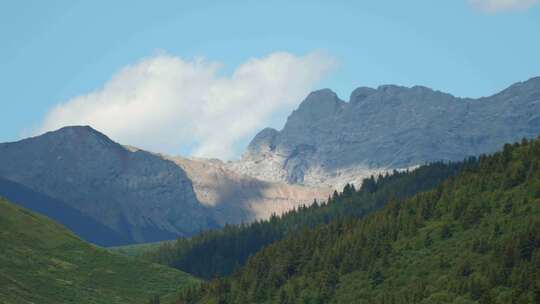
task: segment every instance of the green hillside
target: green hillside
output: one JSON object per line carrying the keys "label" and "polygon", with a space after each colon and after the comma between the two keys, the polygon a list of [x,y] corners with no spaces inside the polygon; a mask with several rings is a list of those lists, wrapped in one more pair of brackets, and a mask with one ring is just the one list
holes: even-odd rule
{"label": "green hillside", "polygon": [[477,165],[466,169],[456,177],[452,177],[435,189],[404,200],[391,199],[384,208],[358,220],[351,219],[337,220],[327,225],[291,236],[266,247],[248,260],[245,267],[229,278],[221,278],[187,292],[179,299],[179,303],[499,303],[540,303],[540,139],[530,142],[505,146],[503,151],[494,155],[481,157]]}
{"label": "green hillside", "polygon": [[43,303],[147,303],[152,296],[173,293],[179,288],[196,284],[197,280],[177,270],[112,253],[82,241],[62,226],[49,219],[12,204],[0,197],[0,303]]}
{"label": "green hillside", "polygon": [[133,257],[137,257],[149,252],[152,252],[156,250],[161,246],[166,245],[164,244],[175,242],[173,241],[159,241],[161,242],[156,242],[136,244],[127,245],[119,246],[107,247],[107,249],[113,252],[121,254],[126,256]]}

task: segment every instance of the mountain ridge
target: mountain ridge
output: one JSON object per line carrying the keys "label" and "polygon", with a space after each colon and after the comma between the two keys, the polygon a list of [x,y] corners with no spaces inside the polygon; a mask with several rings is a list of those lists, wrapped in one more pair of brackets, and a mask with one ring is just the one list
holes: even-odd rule
{"label": "mountain ridge", "polygon": [[495,151],[501,144],[525,138],[534,138],[540,133],[540,77],[533,77],[526,81],[518,82],[499,92],[486,97],[474,98],[463,98],[422,86],[409,87],[393,85],[382,85],[376,88],[360,87],[352,91],[348,102],[341,100],[332,90],[326,89],[311,92],[289,116],[282,130],[266,128],[254,137],[240,161],[233,162],[228,166],[233,170],[265,180],[307,185],[324,184],[338,188],[349,182],[358,183],[364,177],[384,171],[414,167],[423,163],[441,160],[452,161]]}
{"label": "mountain ridge", "polygon": [[269,217],[302,205],[308,205],[315,199],[325,199],[333,189],[341,189],[348,183],[359,185],[365,177],[418,166],[429,162],[458,160],[496,150],[503,143],[537,136],[540,132],[540,76],[514,84],[491,96],[474,99],[457,97],[422,86],[405,87],[394,85],[383,85],[376,88],[360,87],[352,91],[348,102],[343,101],[330,89],[315,90],[292,112],[281,130],[265,128],[253,138],[241,160],[228,162],[167,156],[116,143],[102,133],[87,126],[71,126],[19,141],[0,144],[0,177],[67,204],[134,242],[150,242],[189,236],[207,229],[217,228],[228,223],[248,222]]}

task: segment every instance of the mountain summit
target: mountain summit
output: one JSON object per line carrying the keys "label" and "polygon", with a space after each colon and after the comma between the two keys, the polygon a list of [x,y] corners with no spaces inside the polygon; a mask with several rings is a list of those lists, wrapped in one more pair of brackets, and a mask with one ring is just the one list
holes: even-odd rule
{"label": "mountain summit", "polygon": [[35,137],[12,143],[0,144],[0,176],[56,199],[98,220],[106,226],[123,235],[127,235],[132,242],[159,240],[174,238],[179,235],[188,235],[203,229],[217,226],[209,217],[205,207],[197,201],[191,182],[184,171],[172,162],[150,153],[141,150],[131,151],[111,140],[103,134],[87,126],[74,126],[64,128]]}
{"label": "mountain summit", "polygon": [[442,160],[447,161],[460,160],[466,157],[495,151],[505,143],[537,136],[540,132],[540,76],[524,82],[517,83],[494,95],[477,99],[457,97],[422,86],[407,87],[392,85],[384,85],[377,88],[360,87],[353,91],[348,102],[341,101],[335,93],[328,89],[312,92],[289,117],[282,131],[267,128],[254,137],[241,161],[229,165],[232,169],[267,180],[312,185],[324,183],[332,186],[359,181],[367,174],[391,169],[412,167],[427,162]]}

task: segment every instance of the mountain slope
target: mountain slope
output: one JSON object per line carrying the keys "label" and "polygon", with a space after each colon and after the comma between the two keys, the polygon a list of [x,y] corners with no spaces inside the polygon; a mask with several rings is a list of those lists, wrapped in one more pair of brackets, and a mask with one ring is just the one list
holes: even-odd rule
{"label": "mountain slope", "polygon": [[251,142],[241,161],[232,163],[231,169],[266,180],[313,185],[327,184],[333,186],[353,182],[359,182],[374,171],[408,167],[439,160],[456,161],[472,156],[493,152],[505,143],[527,138],[535,138],[540,132],[540,76],[524,82],[517,83],[497,94],[479,99],[461,98],[420,86],[410,88],[392,85],[381,86],[376,89],[363,87],[353,91],[348,102],[341,101],[333,91],[326,89],[311,93],[289,117],[282,130],[266,129],[261,131]]}
{"label": "mountain slope", "polygon": [[66,229],[53,221],[10,203],[0,197],[0,303],[10,304],[27,303],[147,303],[148,299],[155,294],[160,295],[175,292],[179,286],[184,287],[196,284],[196,280],[184,273],[158,265],[110,253],[80,240]]}
{"label": "mountain slope", "polygon": [[482,156],[479,164],[450,179],[434,190],[419,194],[405,201],[391,200],[383,209],[360,220],[342,220],[274,243],[250,258],[244,268],[230,279],[217,279],[201,289],[185,292],[179,303],[422,303],[538,303],[540,299],[540,199],[540,139],[531,142],[523,141],[521,145],[505,145],[504,150],[492,156]]}
{"label": "mountain slope", "polygon": [[0,196],[1,196],[16,204],[46,216],[62,224],[84,240],[100,246],[109,246],[119,244],[126,244],[130,242],[130,239],[123,236],[92,218],[62,202],[32,190],[22,185],[7,180],[0,177]]}
{"label": "mountain slope", "polygon": [[39,136],[26,139],[17,142],[0,144],[0,176],[65,203],[98,221],[133,242],[154,241],[175,238],[180,235],[190,235],[204,229],[218,226],[211,218],[207,209],[197,201],[191,182],[183,170],[172,162],[150,153],[143,151],[132,152],[89,127],[68,127]]}

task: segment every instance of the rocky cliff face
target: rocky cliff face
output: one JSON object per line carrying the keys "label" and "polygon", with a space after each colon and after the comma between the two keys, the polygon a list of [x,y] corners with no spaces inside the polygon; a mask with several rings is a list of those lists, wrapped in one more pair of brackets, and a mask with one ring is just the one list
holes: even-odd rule
{"label": "rocky cliff face", "polygon": [[281,182],[268,182],[245,175],[236,173],[226,168],[226,164],[216,159],[192,159],[177,157],[165,157],[173,161],[186,171],[188,177],[192,180],[197,198],[204,205],[210,208],[213,214],[213,218],[221,225],[228,223],[245,223],[270,217],[273,213],[279,214],[302,205],[310,205],[315,199],[319,201],[326,200],[333,190],[329,187],[310,187],[299,185],[292,185]]}
{"label": "rocky cliff face", "polygon": [[152,241],[174,238],[180,235],[190,235],[200,230],[218,226],[209,213],[206,207],[199,203],[193,190],[191,181],[183,170],[174,163],[144,151],[130,151],[89,127],[68,127],[14,143],[0,144],[0,176],[18,183],[63,202],[100,222],[122,235],[127,236],[135,242]]}
{"label": "rocky cliff face", "polygon": [[353,90],[348,103],[341,100],[329,89],[312,92],[289,117],[282,131],[267,128],[254,137],[241,161],[228,164],[231,170],[273,182],[282,181],[295,184],[340,186],[348,182],[360,182],[363,176],[385,170],[410,167],[427,162],[442,160],[460,160],[466,157],[495,151],[505,143],[538,136],[540,132],[540,77],[517,83],[497,94],[479,99],[461,98],[420,86],[410,88],[392,85],[381,86],[376,89],[363,87]]}

